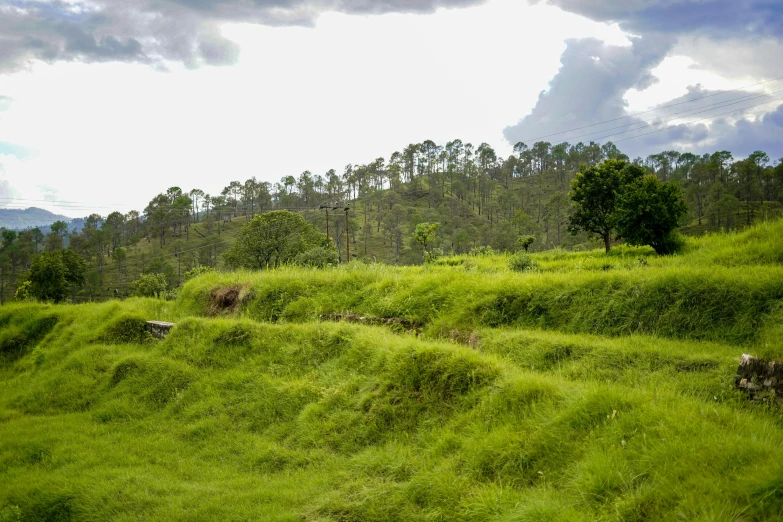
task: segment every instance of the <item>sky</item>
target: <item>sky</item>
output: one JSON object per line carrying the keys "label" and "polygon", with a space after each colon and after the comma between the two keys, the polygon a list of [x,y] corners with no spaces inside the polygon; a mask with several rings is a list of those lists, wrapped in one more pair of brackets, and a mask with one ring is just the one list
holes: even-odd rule
{"label": "sky", "polygon": [[217,193],[232,180],[256,179],[273,182],[308,169],[315,174],[369,162],[427,138],[441,144],[453,139],[492,145],[501,156],[508,156],[516,142],[611,140],[633,158],[671,149],[701,153],[727,149],[739,158],[761,148],[777,159],[783,155],[783,3],[776,0],[547,0],[111,0],[0,0],[0,208],[40,207],[73,217],[143,208],[153,196],[171,186]]}

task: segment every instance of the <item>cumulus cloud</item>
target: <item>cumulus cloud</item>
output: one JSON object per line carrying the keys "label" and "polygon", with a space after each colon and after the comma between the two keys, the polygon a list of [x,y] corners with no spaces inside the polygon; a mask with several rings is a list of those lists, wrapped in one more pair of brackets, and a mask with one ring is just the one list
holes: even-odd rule
{"label": "cumulus cloud", "polygon": [[220,35],[220,24],[227,22],[243,22],[272,25],[312,25],[320,13],[327,11],[363,14],[379,14],[393,12],[431,12],[440,7],[461,7],[481,3],[485,0],[222,0],[92,0],[88,2],[55,0],[0,0],[0,72],[18,69],[32,59],[48,61],[127,61],[160,64],[166,60],[179,61],[193,68],[202,64],[219,65],[236,63],[239,51],[237,45]]}
{"label": "cumulus cloud", "polygon": [[619,23],[622,28],[638,34],[654,33],[683,34],[700,34],[720,38],[729,38],[751,34],[758,36],[780,36],[783,32],[783,3],[773,0],[703,0],[699,1],[687,0],[550,0],[550,4],[555,5],[567,11],[579,14],[597,21],[614,22]]}
{"label": "cumulus cloud", "polygon": [[706,90],[697,86],[690,88],[687,95],[669,101],[662,107],[653,108],[652,117],[644,115],[623,120],[621,124],[632,124],[626,128],[604,133],[631,157],[641,156],[667,149],[686,150],[696,153],[712,152],[716,150],[730,150],[739,158],[762,148],[774,157],[783,156],[783,145],[778,138],[783,131],[783,101],[780,94],[767,94],[745,91],[722,92]]}
{"label": "cumulus cloud", "polygon": [[[550,89],[542,93],[533,111],[516,124],[505,129],[505,137],[512,143],[544,137],[547,141],[596,141],[619,140],[616,135],[602,133],[619,123],[595,124],[628,116],[624,95],[631,89],[642,91],[656,80],[651,72],[668,56],[683,55],[694,59],[695,67],[735,78],[769,79],[776,77],[783,44],[783,3],[769,0],[626,0],[622,2],[611,0],[550,0],[550,4],[597,21],[617,23],[623,29],[637,36],[630,47],[615,47],[591,40],[570,41],[561,59],[562,67],[550,84]],[[740,156],[766,146],[772,154],[783,154],[783,146],[775,136],[781,136],[780,109],[764,116],[763,112],[777,109],[775,104],[762,108],[758,117],[741,116],[677,126],[652,125],[649,117],[624,119],[619,124],[632,124],[634,138],[617,144],[630,155],[645,155],[662,149],[711,147],[732,149]],[[685,97],[662,104],[677,103],[710,94],[699,87],[692,87]],[[710,103],[740,99],[752,93],[735,92],[732,97],[702,102],[702,108]],[[562,130],[590,126],[587,137],[582,132],[551,135]],[[699,114],[698,119],[719,113],[717,109]],[[764,101],[758,99],[736,108]],[[661,111],[657,115],[664,118],[667,112]],[[687,108],[696,111],[699,105]]]}
{"label": "cumulus cloud", "polygon": [[[626,116],[624,94],[631,88],[644,89],[656,80],[649,72],[664,59],[675,41],[668,37],[649,37],[645,38],[635,38],[630,46],[615,46],[593,39],[571,40],[567,42],[567,48],[561,58],[562,67],[550,84],[550,89],[542,93],[532,112],[516,125],[505,128],[505,136],[511,143],[536,141],[540,138],[549,141],[565,141],[575,135],[584,135],[586,131],[560,134],[564,129],[577,129],[597,123]],[[612,125],[592,127],[587,133],[592,133],[608,129]]]}

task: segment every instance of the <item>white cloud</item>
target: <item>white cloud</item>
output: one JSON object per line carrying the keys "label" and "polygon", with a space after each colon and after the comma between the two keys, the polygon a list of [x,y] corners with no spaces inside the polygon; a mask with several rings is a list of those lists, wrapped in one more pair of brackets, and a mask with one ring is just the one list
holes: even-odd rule
{"label": "white cloud", "polygon": [[[169,74],[139,64],[36,64],[31,70],[3,77],[2,92],[14,101],[0,116],[0,139],[38,151],[37,156],[6,166],[5,178],[27,199],[43,199],[40,185],[55,189],[60,200],[81,202],[105,214],[105,208],[141,209],[154,194],[174,185],[217,192],[230,181],[254,176],[270,182],[307,169],[320,174],[333,167],[339,171],[348,163],[367,162],[428,138],[441,143],[458,137],[476,144],[486,140],[502,154],[510,153],[501,129],[529,111],[556,72],[566,38],[597,37],[617,46],[628,44],[621,30],[543,5],[529,6],[515,0],[497,0],[481,7],[440,11],[429,16],[392,14],[366,17],[337,14],[323,14],[314,29],[247,25],[224,26],[223,33],[243,48],[237,66],[189,70],[172,64]],[[90,212],[81,206],[64,212],[81,216]]]}

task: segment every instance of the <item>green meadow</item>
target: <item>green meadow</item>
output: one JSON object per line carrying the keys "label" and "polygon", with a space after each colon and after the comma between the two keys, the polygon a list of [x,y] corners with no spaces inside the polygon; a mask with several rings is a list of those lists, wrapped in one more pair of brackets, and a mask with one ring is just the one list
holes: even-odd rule
{"label": "green meadow", "polygon": [[[783,519],[783,410],[778,403],[755,403],[734,388],[734,375],[742,353],[783,360],[783,220],[735,233],[688,238],[682,255],[658,257],[648,248],[616,247],[611,253],[551,251],[531,255],[536,269],[513,273],[505,255],[446,257],[420,268],[358,263],[325,270],[285,268],[273,271],[205,274],[187,283],[174,301],[135,299],[80,305],[13,304],[0,308],[0,521],[262,520],[279,521],[632,521],[655,520],[755,521]],[[152,339],[144,328],[148,319],[176,323],[165,340]],[[372,318],[397,318],[390,326],[377,326]]]}

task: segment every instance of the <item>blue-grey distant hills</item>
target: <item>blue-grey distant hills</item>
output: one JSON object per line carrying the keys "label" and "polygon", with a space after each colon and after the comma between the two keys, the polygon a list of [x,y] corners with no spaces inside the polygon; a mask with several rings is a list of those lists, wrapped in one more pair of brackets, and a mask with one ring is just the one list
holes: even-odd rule
{"label": "blue-grey distant hills", "polygon": [[0,226],[9,229],[21,230],[38,227],[46,227],[57,221],[64,221],[70,223],[72,218],[65,216],[56,214],[40,208],[32,207],[25,209],[0,209]]}

